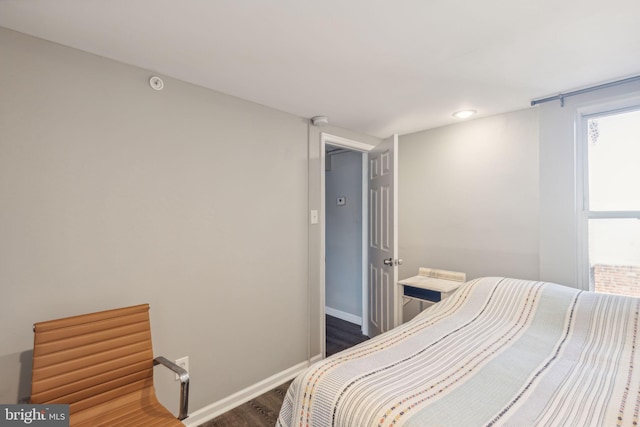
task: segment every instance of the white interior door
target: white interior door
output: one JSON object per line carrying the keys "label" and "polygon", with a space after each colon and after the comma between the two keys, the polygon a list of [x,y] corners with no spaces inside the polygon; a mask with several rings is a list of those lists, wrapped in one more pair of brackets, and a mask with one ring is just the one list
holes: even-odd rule
{"label": "white interior door", "polygon": [[368,299],[369,305],[368,328],[369,336],[374,336],[391,329],[399,324],[399,311],[396,306],[399,299],[397,281],[398,272],[397,216],[397,135],[393,135],[369,152],[369,244]]}

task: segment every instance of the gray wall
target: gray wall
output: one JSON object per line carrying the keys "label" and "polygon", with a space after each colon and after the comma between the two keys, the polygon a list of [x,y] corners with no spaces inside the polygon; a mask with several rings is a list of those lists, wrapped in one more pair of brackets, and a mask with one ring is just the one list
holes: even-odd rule
{"label": "gray wall", "polygon": [[[148,87],[150,72],[0,28],[0,309],[0,323],[4,327],[0,341],[0,402],[12,403],[28,395],[33,322],[144,302],[150,303],[155,353],[172,359],[189,355],[192,378],[191,412],[308,359],[308,191],[307,187],[309,135],[307,120],[166,77],[164,91],[158,92]],[[160,399],[175,411],[178,389],[170,374],[157,377]]]}
{"label": "gray wall", "polygon": [[[362,153],[350,151],[330,156],[330,170],[326,171],[325,179],[326,195],[326,273],[325,280],[326,306],[358,317],[362,317]],[[346,197],[346,204],[341,206],[337,205],[337,197]]]}
{"label": "gray wall", "polygon": [[[419,266],[430,266],[466,272],[468,278],[490,275],[501,275],[555,282],[570,286],[587,288],[588,283],[578,283],[580,237],[577,228],[577,213],[580,208],[577,193],[576,131],[575,122],[580,112],[589,112],[601,106],[638,102],[640,98],[640,83],[636,82],[566,98],[564,108],[557,102],[544,103],[538,107],[402,136],[399,149],[399,229],[400,256],[406,261],[400,270],[400,278],[415,275]],[[409,314],[415,313],[415,307],[409,307]]]}
{"label": "gray wall", "polygon": [[420,266],[466,272],[468,279],[483,276],[509,276],[528,279],[538,279],[538,252],[539,233],[538,220],[538,113],[536,109],[528,109],[401,136],[399,143],[399,242],[400,256],[405,261],[399,272],[400,278],[416,275]]}

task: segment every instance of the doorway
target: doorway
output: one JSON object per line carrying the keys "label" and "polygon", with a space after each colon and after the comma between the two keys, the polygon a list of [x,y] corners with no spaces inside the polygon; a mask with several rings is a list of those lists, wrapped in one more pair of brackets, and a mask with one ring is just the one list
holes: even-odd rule
{"label": "doorway", "polygon": [[363,203],[364,186],[363,167],[365,154],[354,150],[327,144],[325,148],[325,274],[326,354],[330,355],[354,345],[364,340],[362,333],[363,317],[363,282],[366,278],[363,267],[363,258],[365,250],[364,240],[366,235],[363,229],[363,219],[366,214],[366,207]]}
{"label": "doorway", "polygon": [[[362,208],[362,232],[361,236],[362,258],[361,330],[363,335],[370,336],[376,335],[391,329],[399,324],[399,309],[400,299],[398,295],[397,276],[399,261],[398,255],[397,210],[397,156],[398,138],[395,134],[375,146],[327,134],[320,133],[320,251],[320,269],[319,273],[320,297],[320,316],[321,358],[326,356],[326,298],[325,287],[326,263],[325,220],[326,206],[333,201],[326,200],[325,180],[326,146],[330,146],[360,152],[362,164],[361,198]],[[342,202],[337,195],[334,203]]]}
{"label": "doorway", "polygon": [[[327,333],[328,327],[334,331],[337,323],[341,336],[346,329],[352,337],[367,335],[367,321],[362,321],[368,318],[367,301],[368,297],[367,286],[367,228],[368,220],[367,183],[367,154],[374,146],[323,133],[321,137],[321,208],[323,221],[321,221],[321,251],[322,255],[321,284],[321,353],[324,358],[327,352]],[[330,326],[326,323],[327,315],[332,317]],[[335,346],[330,352],[334,352]]]}

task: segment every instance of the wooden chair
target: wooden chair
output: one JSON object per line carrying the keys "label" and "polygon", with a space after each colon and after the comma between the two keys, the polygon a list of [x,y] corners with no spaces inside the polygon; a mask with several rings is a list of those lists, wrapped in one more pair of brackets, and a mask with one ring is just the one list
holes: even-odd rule
{"label": "wooden chair", "polygon": [[[31,403],[40,404],[70,404],[70,422],[72,426],[166,426],[183,425],[179,420],[187,418],[189,377],[187,371],[162,357],[153,358],[148,304],[128,307],[71,317],[34,324],[34,344]],[[178,419],[157,401],[153,384],[153,366],[160,363],[177,373],[181,379],[180,410]]]}

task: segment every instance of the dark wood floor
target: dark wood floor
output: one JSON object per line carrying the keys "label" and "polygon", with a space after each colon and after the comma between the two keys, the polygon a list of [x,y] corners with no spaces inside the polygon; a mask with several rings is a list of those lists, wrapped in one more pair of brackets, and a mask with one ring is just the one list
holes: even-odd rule
{"label": "dark wood floor", "polygon": [[326,316],[326,353],[328,357],[343,350],[349,348],[370,338],[361,334],[361,326],[330,316]]}
{"label": "dark wood floor", "polygon": [[253,399],[248,402],[233,409],[201,425],[201,427],[275,427],[276,423],[284,398],[291,381],[290,381],[267,392]]}
{"label": "dark wood floor", "polygon": [[[252,400],[201,425],[200,427],[275,427],[280,408],[291,380]],[[361,333],[360,326],[331,316],[326,316],[326,351],[327,357],[369,339]]]}

